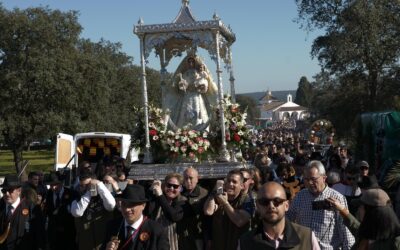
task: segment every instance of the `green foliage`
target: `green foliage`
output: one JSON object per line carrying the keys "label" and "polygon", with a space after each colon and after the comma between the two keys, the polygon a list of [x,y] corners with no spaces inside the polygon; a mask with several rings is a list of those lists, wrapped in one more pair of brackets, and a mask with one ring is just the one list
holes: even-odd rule
{"label": "green foliage", "polygon": [[257,103],[254,99],[248,96],[242,95],[236,95],[236,102],[240,105],[239,107],[241,112],[247,112],[247,117],[246,122],[249,124],[256,124],[256,120],[255,119],[260,117],[260,112],[258,108],[257,107],[258,104]]}
{"label": "green foliage", "polygon": [[359,0],[346,0],[342,1],[330,0],[315,1],[311,0],[296,0],[299,16],[298,20],[307,30],[320,29],[324,30],[324,34],[314,40],[311,53],[313,57],[317,57],[322,67],[322,72],[316,76],[316,80],[312,84],[314,91],[311,106],[313,117],[324,118],[332,121],[340,137],[354,137],[357,132],[353,129],[357,123],[356,119],[361,113],[379,110],[392,110],[398,107],[398,102],[400,95],[399,61],[400,57],[400,2],[396,0],[373,0],[369,1]]}
{"label": "green foliage", "polygon": [[[72,133],[91,131],[104,131],[130,133],[134,127],[134,107],[142,106],[141,81],[141,68],[132,64],[133,59],[121,51],[121,44],[103,40],[96,42],[79,38],[82,28],[78,22],[78,15],[75,11],[64,12],[42,8],[15,9],[11,11],[5,9],[0,6],[0,85],[0,131],[5,143],[12,149],[14,155],[16,171],[20,171],[23,158],[22,149],[28,142],[38,139],[54,137],[57,132]],[[149,102],[160,105],[161,96],[159,72],[151,69],[146,69],[149,98]]]}
{"label": "green foliage", "polygon": [[312,86],[308,80],[305,76],[302,76],[299,82],[297,91],[296,92],[296,98],[294,102],[302,106],[309,108],[311,107],[311,104],[313,95],[313,91]]}
{"label": "green foliage", "polygon": [[[341,84],[347,85],[354,84],[363,87],[363,108],[368,111],[383,110],[393,105],[393,99],[386,95],[392,91],[400,88],[400,83],[398,79],[392,86],[385,83],[393,78],[393,70],[398,67],[400,52],[400,2],[396,0],[378,0],[366,1],[362,0],[350,1],[323,0],[319,1],[303,0],[297,0],[299,19],[308,28],[323,28],[327,33],[315,39],[312,49],[312,55],[318,58],[324,70],[342,81],[348,81]],[[385,103],[379,102],[383,97],[392,101]]]}

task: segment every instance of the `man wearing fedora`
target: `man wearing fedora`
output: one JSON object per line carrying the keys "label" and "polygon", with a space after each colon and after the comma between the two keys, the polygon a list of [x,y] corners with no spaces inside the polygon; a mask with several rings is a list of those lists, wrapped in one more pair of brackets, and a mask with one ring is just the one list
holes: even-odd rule
{"label": "man wearing fedora", "polygon": [[104,245],[102,249],[109,250],[169,250],[170,248],[166,229],[156,222],[144,216],[143,211],[146,205],[147,200],[145,196],[145,192],[142,186],[134,184],[129,184],[125,189],[117,198],[121,213],[124,218],[111,221],[107,228],[107,232]]}
{"label": "man wearing fedora", "polygon": [[70,212],[70,206],[73,200],[73,192],[68,188],[63,186],[63,180],[58,172],[52,172],[45,181],[45,183],[50,186],[47,196],[45,206],[45,213],[48,219],[48,226],[47,233],[50,250],[74,250],[78,248],[75,241],[76,233],[75,229],[74,218]]}
{"label": "man wearing fedora", "polygon": [[4,183],[1,186],[1,191],[4,195],[0,201],[0,250],[33,250],[44,249],[45,244],[44,231],[44,218],[40,207],[21,197],[21,183],[16,175],[9,175],[5,177]]}

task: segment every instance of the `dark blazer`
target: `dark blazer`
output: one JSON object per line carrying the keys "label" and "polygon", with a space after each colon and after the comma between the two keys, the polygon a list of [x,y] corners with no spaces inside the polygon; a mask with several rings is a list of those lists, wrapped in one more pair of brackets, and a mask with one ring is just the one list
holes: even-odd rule
{"label": "dark blazer", "polygon": [[[11,225],[11,229],[6,241],[2,244],[0,244],[0,250],[34,250],[45,247],[45,234],[44,217],[42,212],[40,206],[35,206],[25,199],[21,199],[19,206],[15,210],[10,221]],[[0,201],[0,234],[3,234],[8,225],[8,221],[6,217],[6,204],[3,198]]]}
{"label": "dark blazer", "polygon": [[76,234],[75,228],[74,219],[72,215],[68,209],[71,204],[73,200],[73,193],[69,188],[64,188],[64,192],[60,198],[60,202],[59,207],[55,207],[55,203],[53,195],[54,193],[52,189],[48,190],[47,197],[45,207],[45,212],[48,219],[48,237],[51,250],[52,249],[63,250],[61,249],[70,250],[78,249],[77,248],[75,240]]}
{"label": "dark blazer", "polygon": [[[169,244],[168,237],[166,229],[156,222],[150,219],[146,219],[136,235],[132,245],[130,248],[124,248],[127,250],[170,250]],[[120,240],[119,249],[122,247],[127,240],[125,236],[125,230],[124,223],[123,219],[117,219],[110,222],[107,226],[107,231],[105,239],[101,249],[105,249],[107,244],[114,235],[115,237],[118,233],[118,239]],[[148,239],[145,239],[145,235],[149,236]]]}
{"label": "dark blazer", "polygon": [[161,194],[163,195],[157,197],[153,195],[151,198],[150,202],[148,202],[144,212],[145,215],[148,215],[148,217],[155,220],[158,212],[160,208],[161,208],[165,216],[168,220],[172,222],[176,222],[180,221],[183,217],[184,215],[184,211],[186,208],[186,197],[185,197],[181,195],[174,199],[170,205],[168,201],[164,194]]}

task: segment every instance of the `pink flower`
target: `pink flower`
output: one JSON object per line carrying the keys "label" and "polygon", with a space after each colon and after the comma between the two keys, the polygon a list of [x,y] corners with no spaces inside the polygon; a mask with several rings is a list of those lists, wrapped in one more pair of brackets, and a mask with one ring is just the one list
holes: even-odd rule
{"label": "pink flower", "polygon": [[182,142],[176,141],[175,140],[175,145],[176,147],[180,147],[181,143]]}
{"label": "pink flower", "polygon": [[189,155],[190,158],[193,159],[195,158],[195,154],[192,152],[190,152]]}
{"label": "pink flower", "polygon": [[198,147],[198,151],[197,149],[198,153],[200,153],[201,154],[205,152],[203,151],[205,151],[203,147]]}

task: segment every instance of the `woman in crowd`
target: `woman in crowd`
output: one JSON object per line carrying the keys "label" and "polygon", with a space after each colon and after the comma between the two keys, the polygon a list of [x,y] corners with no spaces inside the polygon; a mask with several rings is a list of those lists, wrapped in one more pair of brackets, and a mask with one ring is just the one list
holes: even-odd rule
{"label": "woman in crowd", "polygon": [[356,243],[353,247],[353,249],[361,250],[394,249],[400,249],[400,224],[394,211],[389,197],[386,192],[378,188],[365,190],[360,198],[361,204],[359,207],[359,214],[361,219],[360,223],[340,202],[333,198],[328,198],[328,201],[332,204],[333,208],[339,211],[344,220],[345,225],[346,225],[356,238]]}
{"label": "woman in crowd", "polygon": [[181,195],[183,181],[183,177],[177,173],[170,173],[165,177],[163,185],[158,179],[154,181],[150,188],[152,191],[154,196],[148,207],[148,214],[150,218],[155,220],[167,228],[168,232],[169,241],[171,250],[178,250],[178,236],[176,223],[180,221],[183,217],[184,213],[184,206],[186,202],[186,198]]}

